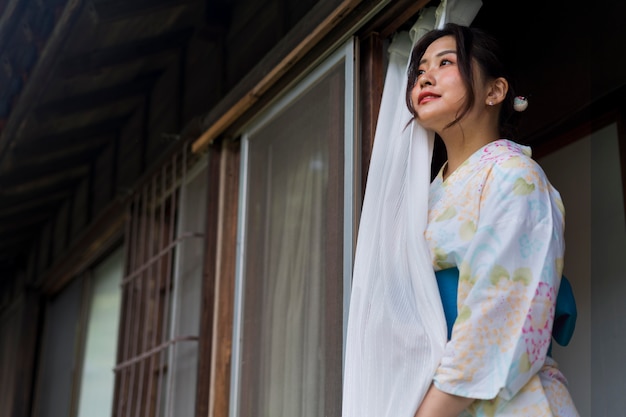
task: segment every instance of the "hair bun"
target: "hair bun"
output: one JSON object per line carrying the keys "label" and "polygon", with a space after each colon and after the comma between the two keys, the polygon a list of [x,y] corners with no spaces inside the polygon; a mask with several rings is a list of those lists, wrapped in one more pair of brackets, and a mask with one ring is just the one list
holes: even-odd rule
{"label": "hair bun", "polygon": [[515,111],[520,112],[521,112],[525,111],[528,106],[528,98],[523,96],[516,96],[514,99],[513,107]]}

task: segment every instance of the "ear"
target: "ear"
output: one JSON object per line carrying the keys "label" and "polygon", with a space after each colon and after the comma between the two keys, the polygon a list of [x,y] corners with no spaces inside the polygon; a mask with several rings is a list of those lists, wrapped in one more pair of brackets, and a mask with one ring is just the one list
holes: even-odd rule
{"label": "ear", "polygon": [[501,103],[506,97],[509,87],[508,81],[502,77],[498,77],[490,82],[487,92],[486,104],[493,105]]}

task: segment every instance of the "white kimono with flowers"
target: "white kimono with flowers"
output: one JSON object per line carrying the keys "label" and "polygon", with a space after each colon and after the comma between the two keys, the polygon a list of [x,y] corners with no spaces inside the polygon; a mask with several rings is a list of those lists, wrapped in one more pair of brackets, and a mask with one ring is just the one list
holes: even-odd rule
{"label": "white kimono with flowers", "polygon": [[471,416],[578,416],[566,386],[566,382],[553,359],[547,356],[563,262],[564,248],[563,234],[564,211],[560,196],[547,180],[542,170],[530,157],[530,149],[503,139],[491,143],[477,151],[444,181],[441,174],[432,182],[429,198],[429,219],[426,236],[430,248],[435,270],[458,267],[460,272],[457,304],[458,316],[433,381],[440,390],[465,397],[477,398],[468,411]]}

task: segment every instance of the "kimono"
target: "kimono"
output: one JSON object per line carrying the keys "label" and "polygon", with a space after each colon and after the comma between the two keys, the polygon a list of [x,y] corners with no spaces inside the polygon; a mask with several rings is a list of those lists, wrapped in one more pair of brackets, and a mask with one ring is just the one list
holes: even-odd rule
{"label": "kimono", "polygon": [[559,194],[548,181],[543,171],[530,155],[530,149],[505,139],[501,139],[490,143],[478,150],[444,180],[441,171],[430,187],[428,224],[425,234],[436,271],[454,267],[459,269],[457,307],[458,315],[434,378],[435,387],[447,393],[476,399],[463,415],[476,416],[579,416],[567,389],[567,383],[554,360],[548,356],[557,295],[563,267],[564,245],[564,208]]}

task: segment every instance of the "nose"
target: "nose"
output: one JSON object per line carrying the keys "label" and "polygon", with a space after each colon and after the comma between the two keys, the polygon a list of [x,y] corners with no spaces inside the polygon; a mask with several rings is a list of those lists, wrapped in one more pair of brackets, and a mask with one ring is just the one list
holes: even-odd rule
{"label": "nose", "polygon": [[418,84],[423,88],[423,87],[433,85],[433,81],[430,72],[426,71],[420,75],[418,80]]}

